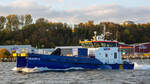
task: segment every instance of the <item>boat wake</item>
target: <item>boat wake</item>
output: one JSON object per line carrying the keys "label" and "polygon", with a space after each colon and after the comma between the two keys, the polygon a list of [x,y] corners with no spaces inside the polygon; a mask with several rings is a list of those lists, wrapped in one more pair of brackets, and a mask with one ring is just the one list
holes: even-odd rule
{"label": "boat wake", "polygon": [[134,63],[134,69],[137,70],[150,70],[150,65],[146,64],[140,64]]}
{"label": "boat wake", "polygon": [[75,67],[64,69],[50,69],[46,67],[36,68],[38,67],[32,68],[19,68],[15,67],[11,70],[16,71],[17,71],[21,72],[19,71],[24,72],[30,73],[34,72],[38,72],[51,71],[63,71],[76,70],[83,70],[84,68],[79,67]]}
{"label": "boat wake", "polygon": [[83,70],[84,68],[79,67],[75,67],[64,69],[50,69],[46,67],[40,67],[42,68],[37,68],[38,73],[39,72],[46,71],[63,71],[76,70]]}

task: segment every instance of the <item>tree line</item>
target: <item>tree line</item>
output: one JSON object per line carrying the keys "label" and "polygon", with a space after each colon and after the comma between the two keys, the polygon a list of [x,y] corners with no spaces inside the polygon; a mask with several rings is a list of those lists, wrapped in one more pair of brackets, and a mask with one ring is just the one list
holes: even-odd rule
{"label": "tree line", "polygon": [[140,24],[126,24],[122,25],[111,22],[101,22],[98,24],[94,24],[94,22],[92,21],[88,21],[84,23],[74,24],[75,25],[70,25],[66,23],[58,22],[51,22],[44,18],[38,18],[34,23],[32,16],[29,14],[19,16],[14,14],[12,15],[4,16],[0,16],[0,45],[32,45],[33,47],[40,48],[53,48],[57,46],[73,46],[80,45],[78,40],[82,40],[86,39],[90,40],[94,34],[93,32],[96,31],[98,35],[102,33],[104,25],[106,25],[106,32],[110,32],[112,34],[106,36],[106,39],[111,40],[117,40],[121,42],[126,42],[124,43],[130,44],[137,43],[150,42],[150,38],[149,40],[150,34],[150,23]]}

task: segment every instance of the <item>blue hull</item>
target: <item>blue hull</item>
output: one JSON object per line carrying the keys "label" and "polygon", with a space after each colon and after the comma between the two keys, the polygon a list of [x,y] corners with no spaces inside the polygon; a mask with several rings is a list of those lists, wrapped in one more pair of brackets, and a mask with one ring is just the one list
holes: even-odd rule
{"label": "blue hull", "polygon": [[38,68],[42,67],[50,69],[64,69],[73,68],[71,67],[76,68],[91,69],[134,69],[134,64],[104,64],[98,60],[94,58],[80,57],[74,57],[62,56],[50,55],[46,55],[32,54],[28,54],[28,57],[19,57],[18,55],[17,60],[17,67],[20,68],[33,68],[38,67]]}

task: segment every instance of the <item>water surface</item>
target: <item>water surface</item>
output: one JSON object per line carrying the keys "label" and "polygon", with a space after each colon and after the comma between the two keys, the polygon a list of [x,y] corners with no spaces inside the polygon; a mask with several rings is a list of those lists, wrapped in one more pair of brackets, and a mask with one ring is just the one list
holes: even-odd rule
{"label": "water surface", "polygon": [[150,60],[133,60],[131,61],[135,61],[139,64],[137,64],[138,69],[134,70],[90,70],[84,71],[86,70],[72,71],[63,71],[59,72],[53,71],[38,73],[32,73],[28,74],[24,73],[18,73],[11,70],[11,69],[15,67],[15,62],[9,63],[0,63],[0,84],[150,84],[150,68],[149,63],[150,65]]}

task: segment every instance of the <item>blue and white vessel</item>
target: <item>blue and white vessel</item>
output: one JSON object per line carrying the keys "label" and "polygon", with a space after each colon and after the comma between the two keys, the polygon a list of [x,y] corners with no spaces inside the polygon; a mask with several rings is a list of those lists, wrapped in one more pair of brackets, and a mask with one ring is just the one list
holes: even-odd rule
{"label": "blue and white vessel", "polygon": [[[85,41],[80,41],[80,45],[81,43],[82,47],[62,47],[58,48],[53,52],[49,55],[39,54],[31,53],[25,54],[27,53],[21,53],[21,54],[17,56],[17,60],[16,69],[18,71],[29,72],[33,72],[37,70],[43,69],[48,70],[59,70],[78,69],[117,69],[115,70],[122,69],[134,69],[134,63],[123,61],[122,58],[121,53],[118,47],[118,42],[116,41],[109,41],[104,39],[104,34],[97,36],[95,32],[95,35],[91,41],[83,40]],[[16,55],[15,53],[14,55]]]}

